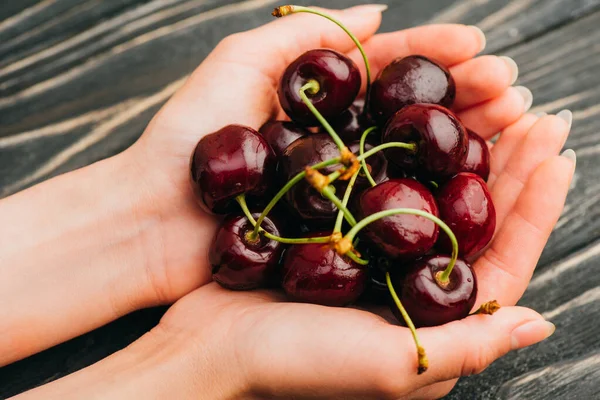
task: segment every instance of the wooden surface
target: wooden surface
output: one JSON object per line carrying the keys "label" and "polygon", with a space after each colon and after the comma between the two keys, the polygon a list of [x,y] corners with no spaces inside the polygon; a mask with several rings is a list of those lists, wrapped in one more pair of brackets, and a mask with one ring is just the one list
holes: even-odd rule
{"label": "wooden surface", "polygon": [[[255,27],[270,20],[269,10],[281,2],[267,0],[4,0],[0,1],[0,197],[7,196],[43,180],[109,156],[126,148],[139,136],[150,118],[208,53],[226,34]],[[600,0],[384,0],[391,8],[384,14],[383,32],[436,21],[476,24],[486,32],[488,39],[487,53],[512,56],[520,66],[519,84],[528,86],[534,94],[534,111],[557,112],[566,107],[574,112],[573,131],[566,146],[577,150],[578,161],[576,174],[566,207],[521,304],[537,309],[558,326],[554,336],[541,344],[511,354],[493,364],[482,375],[461,379],[448,399],[600,399],[600,274],[597,267],[600,256],[600,182],[597,178],[600,148]],[[102,328],[0,370],[0,398],[4,398],[85,367],[132,342],[156,323],[165,309],[142,310]],[[297,1],[301,4],[337,8],[362,3],[354,1]]]}

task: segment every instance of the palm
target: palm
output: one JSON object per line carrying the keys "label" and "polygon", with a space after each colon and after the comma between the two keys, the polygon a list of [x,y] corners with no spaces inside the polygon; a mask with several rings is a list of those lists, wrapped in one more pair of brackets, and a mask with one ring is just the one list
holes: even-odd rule
{"label": "palm", "polygon": [[[531,115],[523,116],[526,100],[518,90],[511,87],[511,70],[505,61],[493,56],[473,57],[479,49],[481,39],[468,27],[452,25],[429,26],[398,32],[372,36],[380,21],[377,13],[359,19],[347,17],[346,24],[364,44],[375,74],[395,57],[411,54],[425,54],[449,66],[457,84],[456,112],[466,125],[488,139],[497,132],[504,131],[492,152],[490,187],[498,213],[496,237],[491,246],[475,264],[480,283],[478,303],[494,298],[503,304],[514,304],[524,291],[549,234],[562,209],[572,170],[563,160],[554,157],[563,145],[568,133],[567,123],[555,117],[538,118]],[[360,56],[349,39],[334,25],[315,16],[295,15],[224,41],[193,74],[187,83],[155,118],[137,147],[167,182],[159,195],[167,200],[162,219],[164,225],[161,244],[164,254],[151,268],[161,300],[172,301],[195,288],[210,282],[210,272],[205,259],[215,227],[214,219],[200,212],[189,191],[187,169],[190,154],[199,137],[230,123],[244,124],[257,128],[267,120],[283,116],[276,97],[276,83],[284,68],[300,53],[311,48],[328,47],[344,51],[360,65]],[[305,18],[311,18],[313,35],[295,35],[303,30]],[[375,320],[365,314],[359,314],[366,322]],[[398,48],[397,54],[389,54],[389,48]],[[550,183],[555,190],[549,195],[547,189]],[[446,46],[437,47],[442,38]],[[352,312],[335,310],[330,313]]]}

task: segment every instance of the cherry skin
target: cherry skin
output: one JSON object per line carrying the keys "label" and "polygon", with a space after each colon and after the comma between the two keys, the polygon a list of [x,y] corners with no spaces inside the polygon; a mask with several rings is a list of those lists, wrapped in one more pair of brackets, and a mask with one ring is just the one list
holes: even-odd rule
{"label": "cherry skin", "polygon": [[259,195],[264,194],[275,176],[276,158],[271,148],[261,135],[251,128],[239,125],[229,125],[204,137],[198,142],[190,161],[190,174],[192,187],[200,205],[206,212],[217,214],[225,214],[237,207],[234,200],[236,196],[245,193],[249,195]]}
{"label": "cherry skin", "polygon": [[271,147],[277,157],[281,157],[286,148],[297,139],[309,135],[310,132],[292,122],[284,121],[267,121],[259,130],[259,131],[267,142]]}
{"label": "cherry skin", "polygon": [[468,139],[468,150],[466,159],[461,169],[461,172],[471,172],[477,174],[485,181],[488,179],[490,171],[490,153],[486,141],[476,133],[471,130],[467,129]]}
{"label": "cherry skin", "polygon": [[308,51],[301,55],[288,66],[282,76],[278,86],[278,95],[281,106],[288,116],[296,123],[308,126],[316,126],[320,124],[302,100],[299,94],[299,89],[311,80],[317,81],[320,87],[317,93],[311,95],[310,91],[306,91],[307,96],[318,111],[328,120],[335,118],[350,106],[358,94],[361,86],[361,76],[358,68],[353,61],[341,53],[328,49],[317,49]]}
{"label": "cherry skin", "polygon": [[[368,225],[363,231],[366,237],[386,255],[391,258],[413,258],[422,256],[430,250],[437,240],[439,229],[435,223],[423,217],[413,215],[399,214],[380,219]],[[398,208],[411,208],[426,211],[438,217],[438,208],[432,194],[424,185],[413,179],[403,178],[399,179],[391,179],[368,189],[362,193],[357,202],[358,215],[360,219],[380,211]]]}
{"label": "cherry skin", "polygon": [[431,104],[415,104],[403,108],[390,119],[384,129],[382,141],[385,143],[390,142],[396,142],[415,143],[418,147],[416,152],[407,149],[393,148],[386,150],[386,155],[389,161],[406,171],[417,171],[422,174],[426,174],[433,180],[452,176],[460,171],[466,159],[468,147],[468,138],[465,128],[455,115],[449,110],[443,107]]}
{"label": "cherry skin", "polygon": [[[383,152],[380,151],[366,159],[367,168],[370,172],[375,183],[380,183],[388,180],[388,162]],[[352,196],[356,196],[371,186],[362,169],[361,169],[353,187]],[[342,197],[347,185],[347,181],[336,180],[334,184],[337,193]],[[356,141],[348,144],[348,149],[355,154],[359,156],[360,150],[360,142]],[[364,149],[365,153],[376,146],[369,143],[365,143]]]}
{"label": "cherry skin", "polygon": [[[436,196],[441,219],[449,226],[457,238],[460,257],[467,258],[477,253],[487,245],[494,234],[496,223],[496,213],[492,199],[486,184],[481,177],[475,174],[465,172],[456,175],[442,186]],[[443,251],[450,253],[452,246],[446,235],[440,235],[439,246]]]}
{"label": "cherry skin", "polygon": [[[250,235],[253,231],[253,226],[244,215],[237,215],[233,214],[225,218],[218,230],[209,250],[209,261],[212,268],[212,278],[223,287],[234,290],[248,290],[266,286],[277,268],[284,248],[283,244],[260,235],[256,240],[251,240]],[[275,224],[273,219],[266,217],[261,225],[267,232],[280,236],[280,231]],[[252,215],[256,220],[260,215],[257,213]]]}
{"label": "cherry skin", "polygon": [[434,60],[418,55],[414,55],[394,60],[382,70],[372,85],[370,101],[370,108],[373,118],[383,126],[393,114],[409,104],[426,103],[438,104],[448,108],[453,104],[456,92],[455,83],[449,71],[443,66]]}
{"label": "cherry skin", "polygon": [[[345,143],[356,141],[360,141],[363,132],[376,124],[368,117],[363,114],[364,99],[358,99],[348,109],[344,111],[335,119],[329,122],[335,131]],[[377,132],[373,132],[368,135],[366,141],[369,143],[376,144],[379,136]],[[325,129],[320,128],[323,133]]]}
{"label": "cherry skin", "polygon": [[[305,167],[340,156],[338,148],[328,134],[312,134],[294,141],[285,151],[280,159],[280,172],[284,181],[288,181],[300,172],[304,171]],[[324,197],[305,180],[301,180],[288,191],[285,198],[288,204],[308,223],[318,224],[331,221],[335,218],[337,209],[331,201]],[[341,165],[334,165],[319,170],[326,175],[339,169]]]}
{"label": "cherry skin", "polygon": [[[450,257],[442,255],[434,255],[419,260],[409,268],[405,276],[396,276],[392,273],[392,283],[401,301],[416,327],[428,327],[441,325],[464,318],[469,314],[475,303],[477,292],[477,280],[471,266],[461,259],[457,260],[446,285],[440,284],[436,278],[448,265]],[[394,304],[391,309],[399,320],[403,321]]]}
{"label": "cherry skin", "polygon": [[[344,306],[354,302],[360,297],[364,290],[367,282],[367,274],[366,267],[360,265],[345,256],[341,256],[327,244],[303,244],[299,245],[293,245],[285,252],[283,264],[283,279],[282,286],[286,293],[292,300],[330,306]],[[323,236],[331,233],[312,234],[311,236]]]}

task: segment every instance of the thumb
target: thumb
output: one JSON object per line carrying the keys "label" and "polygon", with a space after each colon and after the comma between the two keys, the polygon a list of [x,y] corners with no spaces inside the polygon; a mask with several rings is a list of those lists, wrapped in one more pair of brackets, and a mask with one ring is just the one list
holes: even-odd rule
{"label": "thumb", "polygon": [[432,383],[480,373],[494,361],[510,351],[520,349],[538,343],[553,334],[555,327],[552,323],[545,320],[541,315],[530,309],[521,307],[504,307],[492,316],[486,315],[476,315],[440,327],[423,329],[418,330],[419,335],[428,355],[430,368],[418,378],[425,380],[420,382],[419,386]]}

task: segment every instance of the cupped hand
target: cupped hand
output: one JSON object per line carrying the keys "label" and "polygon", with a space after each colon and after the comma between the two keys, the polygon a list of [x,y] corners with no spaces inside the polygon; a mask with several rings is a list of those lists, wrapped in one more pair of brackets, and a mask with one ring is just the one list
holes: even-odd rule
{"label": "cupped hand", "polygon": [[[155,200],[161,223],[159,247],[153,242],[148,270],[159,302],[173,301],[196,288],[202,287],[177,302],[160,323],[162,334],[184,336],[204,350],[209,343],[220,354],[213,368],[220,374],[230,370],[228,390],[239,389],[234,395],[322,397],[424,398],[439,397],[450,390],[456,377],[477,373],[506,352],[538,342],[551,334],[554,327],[533,311],[514,306],[523,293],[548,238],[562,210],[575,166],[574,158],[558,156],[570,129],[570,113],[540,117],[524,114],[532,103],[531,93],[524,87],[511,87],[517,77],[515,62],[494,56],[473,57],[482,49],[486,41],[476,28],[458,25],[432,25],[391,33],[374,35],[381,21],[379,10],[369,5],[332,13],[347,25],[364,44],[374,75],[395,57],[421,53],[448,66],[458,85],[454,110],[465,124],[486,139],[502,132],[491,150],[491,171],[489,185],[497,212],[497,231],[491,245],[474,264],[480,286],[477,305],[495,298],[503,307],[495,316],[474,316],[439,327],[418,330],[430,361],[430,371],[417,376],[415,350],[408,330],[390,324],[377,315],[365,311],[288,303],[276,292],[227,292],[211,282],[206,252],[217,225],[214,217],[203,214],[195,203],[188,182],[188,159],[199,138],[233,122],[258,128],[269,119],[284,118],[276,96],[277,81],[286,66],[303,51],[326,46],[348,54],[361,67],[361,57],[348,37],[333,23],[312,15],[293,15],[248,32],[236,34],[223,40],[153,120],[140,141],[129,150],[144,171],[153,171],[144,183]],[[198,348],[197,357],[202,360],[204,353]]]}

